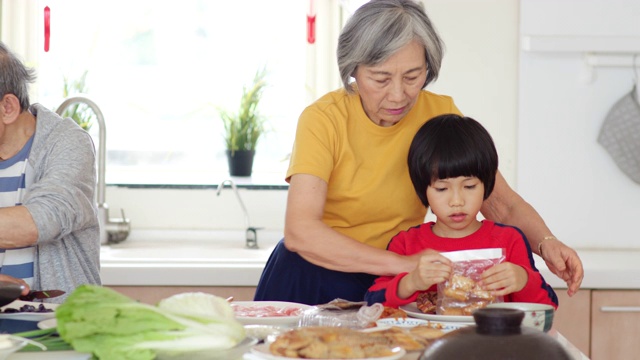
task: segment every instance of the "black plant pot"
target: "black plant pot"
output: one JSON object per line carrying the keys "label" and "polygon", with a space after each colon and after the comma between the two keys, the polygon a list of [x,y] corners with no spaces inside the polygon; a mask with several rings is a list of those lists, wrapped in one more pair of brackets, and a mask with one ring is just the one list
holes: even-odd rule
{"label": "black plant pot", "polygon": [[227,159],[228,159],[229,172],[231,176],[251,176],[252,172],[253,161],[255,153],[255,150],[237,150],[232,152],[231,150],[226,150]]}

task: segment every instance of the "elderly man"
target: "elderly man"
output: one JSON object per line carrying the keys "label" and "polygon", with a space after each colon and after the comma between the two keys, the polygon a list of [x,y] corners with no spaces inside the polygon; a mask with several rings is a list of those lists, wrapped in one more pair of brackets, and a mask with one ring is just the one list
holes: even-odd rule
{"label": "elderly man", "polygon": [[[33,70],[25,67],[15,54],[0,41],[0,279],[26,284],[28,288],[41,290],[60,289],[69,293],[82,284],[100,284],[99,263],[100,240],[96,203],[94,196],[96,179],[95,148],[91,137],[71,119],[64,119],[41,105],[29,103],[28,85],[36,79]],[[65,296],[49,300],[60,304]]]}

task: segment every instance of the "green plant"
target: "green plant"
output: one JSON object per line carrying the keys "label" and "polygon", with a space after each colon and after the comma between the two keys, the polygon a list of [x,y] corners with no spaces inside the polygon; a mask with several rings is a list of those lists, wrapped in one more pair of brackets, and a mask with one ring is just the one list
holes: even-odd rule
{"label": "green plant", "polygon": [[244,86],[239,108],[237,112],[229,112],[224,110],[220,110],[220,116],[224,125],[224,137],[227,149],[233,153],[239,150],[255,150],[258,140],[265,131],[265,120],[263,116],[259,114],[257,109],[265,88],[267,84],[265,80],[266,74],[266,68],[256,71],[252,84],[249,86]]}
{"label": "green plant", "polygon": [[[62,115],[64,117],[70,117],[82,128],[88,132],[93,124],[94,116],[95,115],[92,109],[83,103],[75,103],[68,107]],[[86,93],[87,89],[86,82],[86,78],[88,71],[85,71],[79,79],[75,80],[70,80],[68,77],[64,76],[63,92],[63,98],[67,99],[70,95]]]}

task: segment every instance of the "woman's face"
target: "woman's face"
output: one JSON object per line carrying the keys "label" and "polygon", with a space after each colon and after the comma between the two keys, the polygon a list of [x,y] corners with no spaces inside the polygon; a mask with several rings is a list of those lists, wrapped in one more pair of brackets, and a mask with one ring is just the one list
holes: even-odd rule
{"label": "woman's face", "polygon": [[372,66],[361,65],[357,67],[354,77],[358,87],[364,111],[371,120],[378,125],[388,127],[396,124],[411,110],[426,80],[427,72],[424,47],[415,40],[405,46],[383,63]]}

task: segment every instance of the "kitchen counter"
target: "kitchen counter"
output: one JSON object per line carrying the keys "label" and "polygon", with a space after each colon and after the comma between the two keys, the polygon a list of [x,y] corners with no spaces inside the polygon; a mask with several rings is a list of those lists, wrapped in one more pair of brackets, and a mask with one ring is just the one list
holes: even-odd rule
{"label": "kitchen counter", "polygon": [[[103,247],[101,251],[101,273],[103,284],[110,286],[257,286],[264,265],[275,245],[282,237],[282,231],[258,230],[258,239],[259,249],[248,249],[244,247],[244,231],[161,231],[135,231],[131,233],[130,238],[122,243]],[[586,272],[581,289],[640,289],[640,249],[622,250],[601,250],[577,249]],[[566,288],[566,284],[550,272],[541,258],[535,255],[536,265],[549,284],[556,288]]]}

